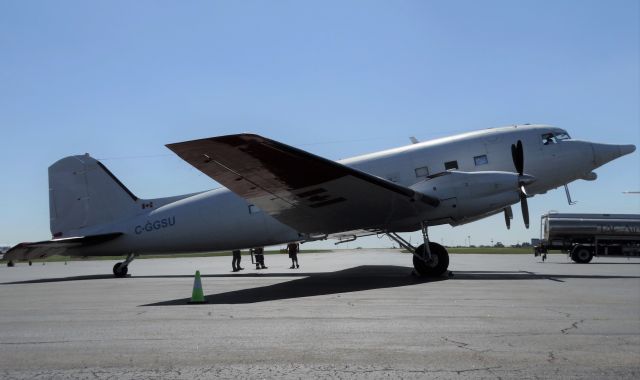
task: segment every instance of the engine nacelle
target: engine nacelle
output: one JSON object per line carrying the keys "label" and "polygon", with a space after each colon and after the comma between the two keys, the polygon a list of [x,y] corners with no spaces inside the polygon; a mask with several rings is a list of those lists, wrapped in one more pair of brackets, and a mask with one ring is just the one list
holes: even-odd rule
{"label": "engine nacelle", "polygon": [[430,220],[452,219],[456,223],[468,219],[494,213],[519,201],[519,177],[517,173],[493,171],[473,172],[450,171],[437,174],[411,186],[412,190],[440,199],[441,204],[430,213]]}

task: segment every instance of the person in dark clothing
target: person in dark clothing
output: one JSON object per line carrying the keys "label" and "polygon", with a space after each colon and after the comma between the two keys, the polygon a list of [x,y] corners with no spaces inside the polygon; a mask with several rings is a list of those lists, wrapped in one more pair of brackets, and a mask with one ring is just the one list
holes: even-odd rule
{"label": "person in dark clothing", "polygon": [[232,253],[233,257],[232,262],[232,266],[233,272],[236,272],[245,269],[241,267],[240,268],[241,256],[241,251],[239,250],[233,250]]}
{"label": "person in dark clothing", "polygon": [[297,243],[289,243],[287,247],[289,255],[289,257],[292,261],[292,266],[289,268],[292,269],[299,268],[297,254],[299,250],[299,244]]}
{"label": "person in dark clothing", "polygon": [[264,263],[264,249],[263,247],[259,247],[254,249],[254,253],[256,264],[256,269],[267,269],[267,268]]}

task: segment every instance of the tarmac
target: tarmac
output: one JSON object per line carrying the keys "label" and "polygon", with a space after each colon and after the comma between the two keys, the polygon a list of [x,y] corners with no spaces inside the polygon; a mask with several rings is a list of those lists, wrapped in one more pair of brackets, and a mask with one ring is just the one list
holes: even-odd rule
{"label": "tarmac", "polygon": [[[411,255],[385,250],[354,250],[345,252],[300,254],[300,269],[290,269],[287,255],[266,255],[268,269],[256,271],[246,255],[242,257],[243,272],[231,273],[231,257],[135,260],[130,266],[128,278],[115,278],[110,274],[115,261],[73,261],[0,268],[0,378],[82,379],[309,378],[367,379],[371,378],[516,379],[555,378],[640,379],[640,258],[595,258],[591,264],[574,264],[563,255],[550,255],[546,263],[530,255],[451,255],[451,275],[427,281],[411,275]],[[200,270],[207,304],[189,305],[195,270]]]}

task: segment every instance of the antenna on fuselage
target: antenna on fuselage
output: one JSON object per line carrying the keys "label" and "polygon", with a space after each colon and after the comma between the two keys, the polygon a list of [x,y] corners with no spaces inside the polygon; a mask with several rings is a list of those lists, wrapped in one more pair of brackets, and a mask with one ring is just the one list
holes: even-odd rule
{"label": "antenna on fuselage", "polygon": [[412,143],[412,144],[416,144],[419,143],[419,140],[414,137],[415,136],[410,136],[409,138]]}

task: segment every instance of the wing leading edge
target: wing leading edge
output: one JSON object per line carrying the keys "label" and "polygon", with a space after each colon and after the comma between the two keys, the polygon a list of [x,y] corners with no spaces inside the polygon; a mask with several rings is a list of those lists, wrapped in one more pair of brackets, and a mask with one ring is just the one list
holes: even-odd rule
{"label": "wing leading edge", "polygon": [[170,144],[166,146],[194,167],[279,220],[300,232],[314,234],[326,234],[359,229],[390,229],[406,228],[407,223],[415,224],[415,217],[426,210],[438,206],[439,200],[380,178],[273,140],[251,134],[237,134]]}

